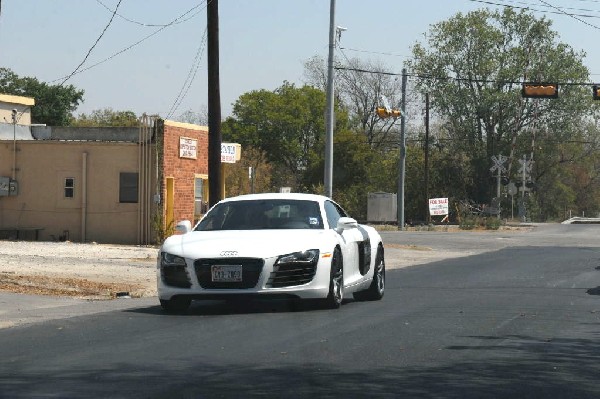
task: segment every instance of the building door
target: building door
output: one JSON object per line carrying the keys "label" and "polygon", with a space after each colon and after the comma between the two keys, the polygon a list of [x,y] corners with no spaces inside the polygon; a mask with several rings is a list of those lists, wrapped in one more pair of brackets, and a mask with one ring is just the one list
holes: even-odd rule
{"label": "building door", "polygon": [[174,214],[174,178],[170,177],[166,177],[166,190],[165,213],[165,224],[166,230],[170,230],[170,229],[175,227]]}

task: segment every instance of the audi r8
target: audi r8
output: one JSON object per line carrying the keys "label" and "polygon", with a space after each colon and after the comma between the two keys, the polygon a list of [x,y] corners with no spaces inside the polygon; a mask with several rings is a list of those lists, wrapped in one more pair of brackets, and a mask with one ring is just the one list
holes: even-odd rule
{"label": "audi r8", "polygon": [[373,227],[360,224],[328,197],[309,194],[270,193],[246,195],[224,199],[211,208],[193,228],[190,221],[182,221],[176,226],[179,233],[167,238],[159,250],[157,265],[157,285],[160,304],[166,311],[181,312],[188,308],[192,300],[205,299],[234,299],[247,296],[307,299],[318,301],[323,307],[338,308],[350,293],[357,300],[379,300],[384,296],[385,278],[384,245],[379,234]]}

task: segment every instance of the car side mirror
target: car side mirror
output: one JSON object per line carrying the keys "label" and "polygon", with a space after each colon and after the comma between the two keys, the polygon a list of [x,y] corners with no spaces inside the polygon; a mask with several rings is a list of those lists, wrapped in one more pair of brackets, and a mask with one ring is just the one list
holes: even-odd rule
{"label": "car side mirror", "polygon": [[191,222],[188,220],[185,220],[178,222],[175,228],[175,230],[179,232],[184,234],[190,232],[192,229]]}
{"label": "car side mirror", "polygon": [[336,228],[336,232],[340,233],[344,230],[346,230],[359,227],[358,226],[358,222],[354,219],[349,217],[341,217],[338,221]]}

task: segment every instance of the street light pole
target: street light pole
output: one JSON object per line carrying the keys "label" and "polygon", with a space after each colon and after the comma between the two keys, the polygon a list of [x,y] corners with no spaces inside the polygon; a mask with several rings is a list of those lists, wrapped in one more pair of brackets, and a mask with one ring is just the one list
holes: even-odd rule
{"label": "street light pole", "polygon": [[324,177],[325,195],[331,198],[332,194],[333,164],[333,139],[334,117],[334,71],[333,67],[334,61],[335,33],[335,0],[330,0],[330,16],[329,39],[328,70],[326,96],[326,128]]}
{"label": "street light pole", "polygon": [[404,208],[405,170],[406,148],[405,127],[406,129],[406,94],[407,76],[406,69],[403,67],[402,74],[402,87],[401,110],[400,153],[398,169],[399,173],[398,180],[397,213],[398,227],[399,230],[404,230]]}

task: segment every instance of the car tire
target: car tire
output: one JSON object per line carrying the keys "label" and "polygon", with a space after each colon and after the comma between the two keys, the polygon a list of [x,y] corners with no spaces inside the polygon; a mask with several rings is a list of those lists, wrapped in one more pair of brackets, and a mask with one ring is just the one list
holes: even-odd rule
{"label": "car tire", "polygon": [[337,246],[333,253],[331,262],[329,292],[327,297],[322,303],[324,308],[331,309],[336,309],[340,307],[344,298],[344,291],[343,287],[344,283],[343,274],[343,260],[341,251]]}
{"label": "car tire", "polygon": [[170,313],[182,313],[186,311],[189,307],[191,303],[191,299],[183,297],[175,297],[170,300],[166,300],[160,299],[160,303],[163,310]]}
{"label": "car tire", "polygon": [[379,246],[376,257],[373,278],[371,284],[367,290],[357,292],[353,294],[355,299],[361,301],[369,301],[380,300],[383,298],[385,290],[385,264],[383,247]]}

